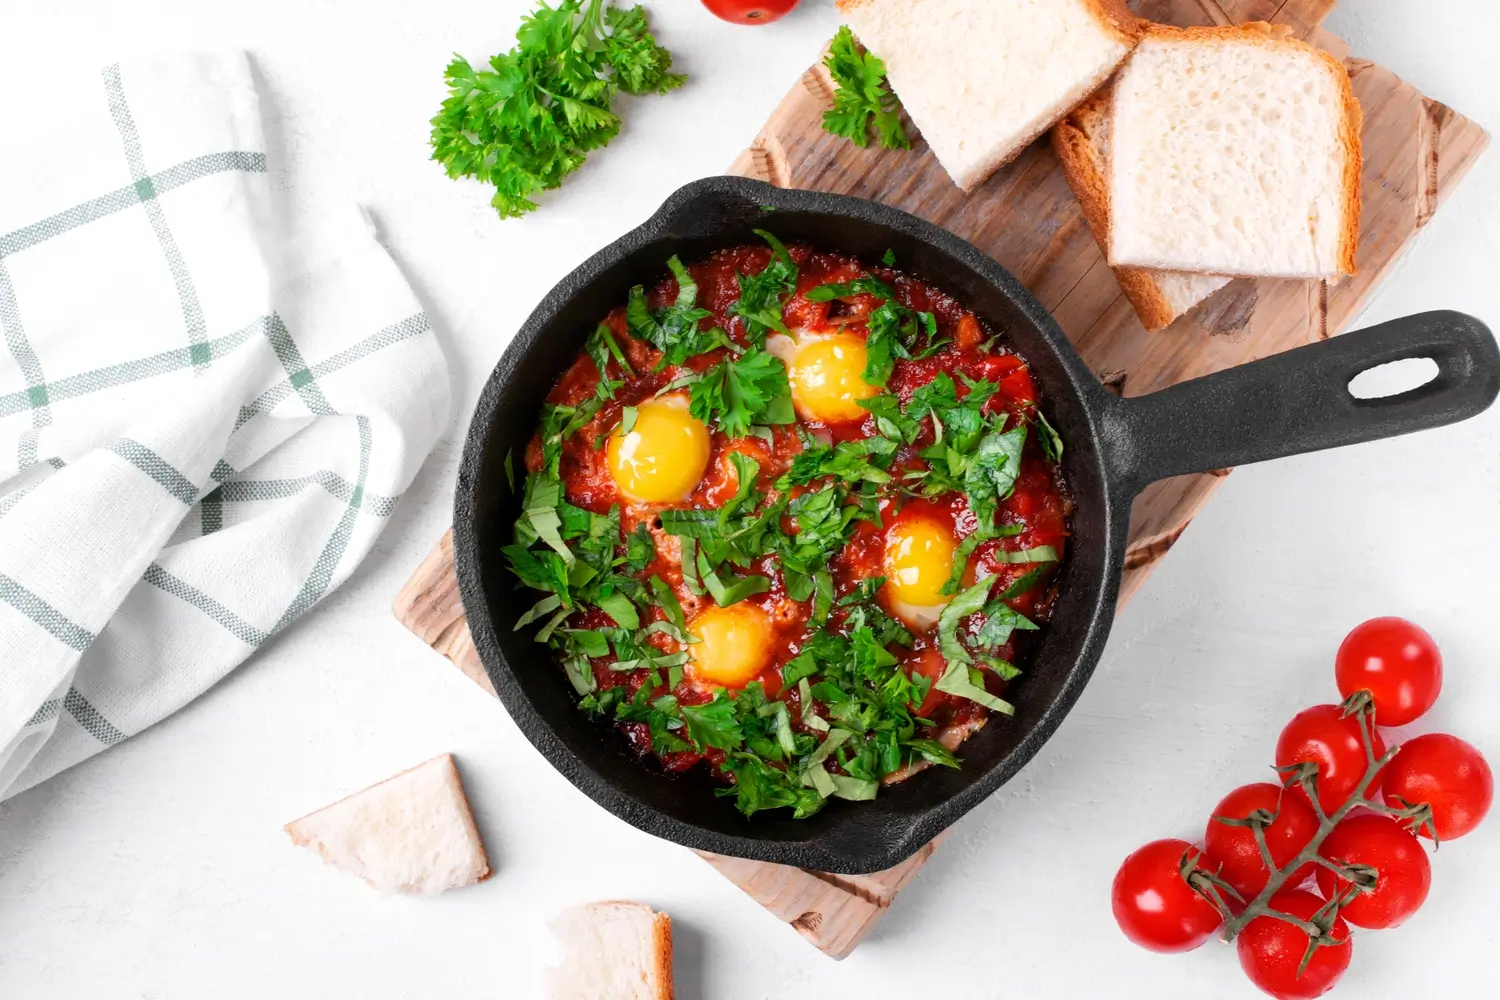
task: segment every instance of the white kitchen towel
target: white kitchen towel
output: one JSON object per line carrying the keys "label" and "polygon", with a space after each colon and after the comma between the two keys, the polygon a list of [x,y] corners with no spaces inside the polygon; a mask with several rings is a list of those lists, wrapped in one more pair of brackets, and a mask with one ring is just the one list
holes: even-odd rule
{"label": "white kitchen towel", "polygon": [[141,61],[40,81],[34,90],[0,94],[0,526],[0,798],[16,793],[151,725],[198,696],[340,584],[366,555],[447,421],[449,385],[445,363],[421,306],[367,225],[351,226],[322,264],[291,270],[296,254],[276,234],[262,123],[248,58],[234,54]]}

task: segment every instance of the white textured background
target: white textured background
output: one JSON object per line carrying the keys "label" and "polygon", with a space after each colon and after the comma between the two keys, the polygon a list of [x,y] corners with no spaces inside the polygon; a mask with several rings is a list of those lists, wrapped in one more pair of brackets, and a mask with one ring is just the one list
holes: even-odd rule
{"label": "white textured background", "polygon": [[[1450,728],[1500,759],[1500,661],[1494,636],[1500,555],[1500,409],[1458,428],[1235,472],[1121,619],[1097,676],[1064,727],[1018,779],[970,815],[863,947],[842,964],[825,958],[684,850],[645,836],[602,812],[546,766],[494,702],[401,629],[387,612],[392,595],[445,527],[460,435],[478,388],[509,337],[544,291],[585,256],[640,221],[679,184],[724,169],[837,24],[830,1],[812,0],[779,25],[745,30],[713,21],[694,0],[649,0],[659,36],[694,79],[672,97],[625,102],[626,132],[525,221],[498,223],[478,187],[448,181],[426,158],[426,122],[443,95],[442,68],[453,49],[477,61],[505,47],[528,0],[267,0],[240,5],[177,0],[5,2],[0,26],[0,81],[44,99],[50,74],[85,72],[139,48],[247,47],[256,55],[272,123],[275,182],[301,228],[352,199],[370,206],[443,337],[456,375],[460,414],[364,568],[323,606],[187,711],[0,808],[0,997],[533,997],[551,946],[543,919],[563,905],[602,897],[637,897],[676,917],[681,1000],[730,1000],[953,995],[982,998],[1251,998],[1230,950],[1212,945],[1186,957],[1160,958],[1127,945],[1109,916],[1107,885],[1123,854],[1155,836],[1193,836],[1223,791],[1264,777],[1277,731],[1301,706],[1333,699],[1331,656],[1346,629],[1371,614],[1404,613],[1433,631],[1446,654],[1448,689],[1422,728]],[[458,753],[498,875],[483,886],[433,900],[382,899],[287,844],[280,824],[370,781],[448,749]],[[1437,854],[1428,905],[1401,930],[1360,935],[1341,996],[1481,998],[1500,992],[1494,887],[1479,876],[1500,866],[1500,818]],[[1493,131],[1500,129],[1500,13],[1490,0],[1346,0],[1329,23],[1361,55],[1381,62]],[[1371,308],[1367,323],[1436,306],[1466,310],[1500,326],[1500,156],[1491,151],[1437,217]],[[0,156],[26,142],[0,128]]]}

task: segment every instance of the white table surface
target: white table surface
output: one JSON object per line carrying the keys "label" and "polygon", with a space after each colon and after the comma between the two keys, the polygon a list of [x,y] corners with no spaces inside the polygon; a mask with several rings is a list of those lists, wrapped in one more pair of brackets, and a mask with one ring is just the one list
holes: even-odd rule
{"label": "white table surface", "polygon": [[[1300,707],[1336,699],[1330,663],[1343,632],[1369,615],[1403,613],[1430,628],[1445,652],[1448,686],[1437,708],[1413,729],[1450,728],[1500,759],[1500,667],[1494,635],[1500,531],[1500,409],[1454,429],[1236,471],[1119,620],[1098,674],[1065,724],[1024,773],[967,817],[866,943],[843,964],[826,958],[685,850],[638,832],[595,806],[546,765],[494,701],[399,627],[387,610],[397,589],[446,526],[459,441],[479,385],[538,297],[582,258],[646,217],[670,190],[729,164],[837,24],[830,0],[811,0],[778,26],[744,30],[711,20],[695,0],[649,0],[659,35],[693,79],[678,95],[626,102],[624,134],[525,221],[498,222],[477,185],[450,182],[426,156],[426,123],[443,94],[442,69],[454,49],[477,60],[506,47],[528,0],[305,0],[12,3],[0,23],[0,74],[87,72],[136,48],[244,47],[255,53],[271,121],[274,182],[303,226],[351,199],[369,206],[437,326],[456,374],[454,421],[366,564],[340,591],[185,712],[0,807],[0,997],[534,997],[552,946],[545,919],[566,904],[614,896],[648,901],[675,916],[682,1000],[940,995],[1019,998],[1252,998],[1229,949],[1213,944],[1185,957],[1156,957],[1126,943],[1109,916],[1108,883],[1125,853],[1159,836],[1197,836],[1217,797],[1242,782],[1266,779],[1276,732]],[[287,843],[282,822],[443,750],[457,753],[497,875],[485,885],[434,899],[383,898]],[[1477,876],[1500,865],[1500,818],[1433,857],[1434,887],[1424,910],[1399,931],[1360,934],[1341,996],[1480,998],[1500,991],[1494,888]],[[1494,74],[1500,11],[1490,0],[1346,0],[1328,24],[1374,58],[1493,131],[1500,130],[1500,90]],[[1491,151],[1429,227],[1371,307],[1366,323],[1436,306],[1463,309],[1500,325],[1500,157]]]}

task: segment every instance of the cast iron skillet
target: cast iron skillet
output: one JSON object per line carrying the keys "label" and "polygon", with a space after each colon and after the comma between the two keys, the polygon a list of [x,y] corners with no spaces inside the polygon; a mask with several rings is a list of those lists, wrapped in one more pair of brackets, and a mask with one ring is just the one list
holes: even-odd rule
{"label": "cast iron skillet", "polygon": [[[676,191],[649,221],[589,259],[548,294],[509,346],[482,392],[466,441],[456,489],[454,546],[462,597],[475,645],[506,708],[543,757],[596,802],[642,830],[697,849],[839,873],[866,873],[894,866],[1013,777],[1053,733],[1086,684],[1105,644],[1116,600],[1132,499],[1154,480],[1377,439],[1456,422],[1484,411],[1500,392],[1500,351],[1485,325],[1459,313],[1433,311],[1291,351],[1136,399],[1118,399],[1100,387],[1052,318],[1013,276],[973,246],[915,217],[864,199],[776,188],[746,179],[717,176]],[[1031,364],[1045,411],[1065,442],[1064,471],[1077,502],[1056,611],[1022,677],[1007,696],[1018,706],[1015,718],[997,717],[963,745],[961,770],[931,769],[865,803],[834,802],[810,820],[793,821],[785,810],[744,818],[703,771],[674,777],[632,755],[612,727],[591,721],[576,709],[576,696],[549,652],[512,626],[534,598],[518,591],[501,555],[519,512],[519,495],[506,486],[505,455],[523,456],[546,396],[604,314],[626,300],[631,285],[659,280],[671,253],[691,262],[721,248],[754,241],[753,228],[767,228],[781,238],[874,261],[892,249],[900,267],[953,295],[998,331]],[[1420,388],[1378,400],[1357,400],[1346,390],[1351,377],[1378,364],[1422,356],[1437,361],[1439,375]]]}

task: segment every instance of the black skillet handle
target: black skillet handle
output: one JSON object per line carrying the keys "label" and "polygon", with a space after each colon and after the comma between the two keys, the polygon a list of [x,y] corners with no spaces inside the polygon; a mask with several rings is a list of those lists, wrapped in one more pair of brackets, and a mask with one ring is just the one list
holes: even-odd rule
{"label": "black skillet handle", "polygon": [[[1488,328],[1476,319],[1457,312],[1439,311],[1407,317],[1303,347],[1137,398],[1114,400],[1102,420],[1105,449],[1114,478],[1133,494],[1156,480],[1386,438],[1461,421],[1485,411],[1500,393],[1500,349]],[[1438,376],[1418,388],[1383,398],[1357,399],[1348,390],[1349,383],[1359,373],[1389,362],[1427,357],[1438,364]]]}

